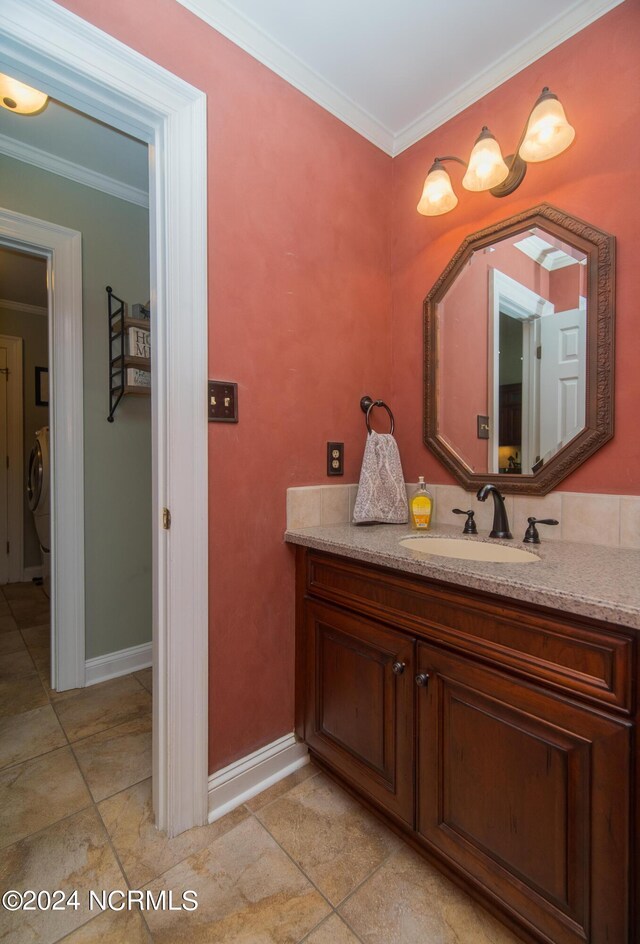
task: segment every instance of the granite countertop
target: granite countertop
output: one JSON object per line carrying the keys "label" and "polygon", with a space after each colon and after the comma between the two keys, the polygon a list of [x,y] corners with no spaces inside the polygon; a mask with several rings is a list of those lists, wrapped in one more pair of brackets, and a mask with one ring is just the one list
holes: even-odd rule
{"label": "granite countertop", "polygon": [[[464,586],[518,600],[551,607],[570,613],[607,621],[640,630],[640,550],[543,540],[541,545],[525,545],[518,541],[494,541],[482,533],[468,540],[503,544],[533,551],[541,560],[530,564],[478,562],[417,554],[399,545],[402,538],[419,536],[409,525],[359,525],[342,524],[289,530],[285,532],[285,541],[344,557],[430,578],[457,586]],[[426,540],[447,537],[462,537],[461,527],[439,526],[431,529]]]}

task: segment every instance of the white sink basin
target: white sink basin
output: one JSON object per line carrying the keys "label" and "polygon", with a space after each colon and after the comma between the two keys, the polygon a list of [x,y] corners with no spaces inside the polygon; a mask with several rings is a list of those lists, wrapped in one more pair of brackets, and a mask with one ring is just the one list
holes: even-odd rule
{"label": "white sink basin", "polygon": [[541,561],[538,556],[528,551],[522,549],[479,541],[448,538],[411,537],[399,541],[400,545],[414,552],[426,555],[432,555],[463,560],[512,563],[533,563]]}

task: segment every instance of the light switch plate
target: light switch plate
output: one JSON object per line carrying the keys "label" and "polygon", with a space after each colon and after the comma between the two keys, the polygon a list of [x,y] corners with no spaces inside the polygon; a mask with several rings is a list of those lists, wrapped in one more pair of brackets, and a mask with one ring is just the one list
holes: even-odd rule
{"label": "light switch plate", "polygon": [[208,422],[223,422],[238,423],[238,394],[237,383],[208,380]]}
{"label": "light switch plate", "polygon": [[477,415],[477,438],[488,440],[490,437],[489,416]]}

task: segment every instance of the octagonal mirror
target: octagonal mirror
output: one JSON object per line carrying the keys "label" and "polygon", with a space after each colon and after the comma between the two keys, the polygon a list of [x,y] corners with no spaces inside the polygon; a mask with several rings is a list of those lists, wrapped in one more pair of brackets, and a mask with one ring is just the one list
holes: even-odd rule
{"label": "octagonal mirror", "polygon": [[484,482],[495,482],[505,492],[545,494],[613,436],[614,306],[614,237],[546,203],[467,237],[425,299],[425,442],[466,489],[475,489]]}

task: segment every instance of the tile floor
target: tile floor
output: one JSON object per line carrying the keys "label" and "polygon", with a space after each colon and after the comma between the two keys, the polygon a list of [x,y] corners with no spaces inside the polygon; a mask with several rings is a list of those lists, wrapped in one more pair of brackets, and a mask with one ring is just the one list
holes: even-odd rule
{"label": "tile floor", "polygon": [[[516,944],[517,939],[497,921],[421,859],[327,777],[310,764],[216,822],[170,839],[154,828],[151,806],[151,670],[72,692],[54,693],[48,688],[48,605],[42,590],[28,584],[0,587],[0,889],[78,889],[79,908],[62,911],[0,912],[1,944],[175,944],[456,944]],[[128,889],[172,892],[174,904],[187,889],[198,892],[197,911],[88,911],[88,891]]]}

